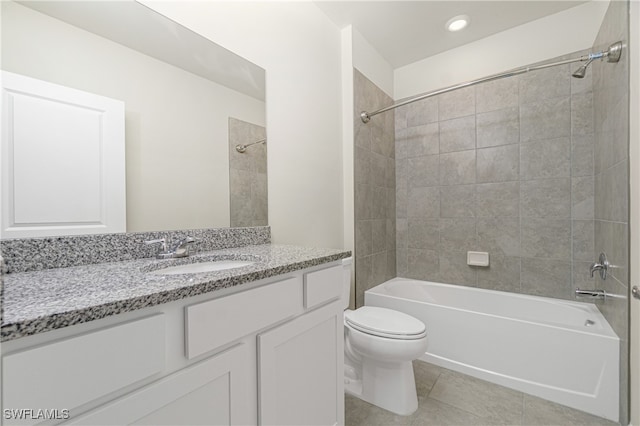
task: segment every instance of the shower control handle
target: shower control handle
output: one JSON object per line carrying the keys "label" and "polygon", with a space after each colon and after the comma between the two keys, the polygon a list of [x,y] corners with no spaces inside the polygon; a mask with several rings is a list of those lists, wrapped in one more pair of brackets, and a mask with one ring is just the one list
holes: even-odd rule
{"label": "shower control handle", "polygon": [[606,280],[607,276],[607,272],[610,265],[606,257],[605,253],[600,253],[599,260],[597,263],[593,263],[590,267],[590,275],[593,279],[595,271],[599,271],[602,280]]}

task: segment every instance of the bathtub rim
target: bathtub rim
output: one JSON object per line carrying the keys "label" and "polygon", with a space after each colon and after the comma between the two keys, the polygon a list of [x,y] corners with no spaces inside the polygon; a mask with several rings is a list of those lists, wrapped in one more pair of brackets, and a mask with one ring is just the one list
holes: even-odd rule
{"label": "bathtub rim", "polygon": [[[543,296],[509,292],[499,290],[487,289],[456,284],[443,283],[402,277],[394,277],[365,291],[365,294],[370,293],[401,300],[406,300],[433,306],[445,307],[448,309],[465,312],[472,312],[480,315],[506,319],[525,323],[534,324],[546,327],[563,329],[579,333],[617,340],[620,341],[620,337],[615,332],[602,313],[596,304],[592,303],[547,297]],[[422,283],[439,287],[461,289],[465,291],[498,294],[519,299],[540,300],[546,303],[565,305],[587,308],[592,314],[597,316],[599,323],[603,328],[581,328],[569,325],[559,323],[538,321],[528,319],[516,318],[503,315],[494,314],[477,310],[473,310],[432,302],[393,295],[385,291],[379,291],[386,285],[398,282]]]}

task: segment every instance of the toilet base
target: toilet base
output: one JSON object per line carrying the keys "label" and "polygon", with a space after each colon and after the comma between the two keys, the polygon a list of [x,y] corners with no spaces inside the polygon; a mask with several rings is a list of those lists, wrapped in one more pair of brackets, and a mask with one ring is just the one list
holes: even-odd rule
{"label": "toilet base", "polygon": [[418,403],[413,368],[412,362],[388,363],[362,358],[362,377],[354,378],[345,376],[345,392],[372,404],[397,414],[405,416],[410,415],[418,409]]}

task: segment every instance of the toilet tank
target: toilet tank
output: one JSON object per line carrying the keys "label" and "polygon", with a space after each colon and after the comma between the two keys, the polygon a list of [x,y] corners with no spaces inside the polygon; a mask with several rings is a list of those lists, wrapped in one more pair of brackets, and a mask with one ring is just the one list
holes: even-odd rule
{"label": "toilet tank", "polygon": [[348,309],[350,300],[351,290],[351,276],[352,264],[353,262],[351,257],[342,260],[343,271],[342,284],[343,285],[342,298],[343,309]]}

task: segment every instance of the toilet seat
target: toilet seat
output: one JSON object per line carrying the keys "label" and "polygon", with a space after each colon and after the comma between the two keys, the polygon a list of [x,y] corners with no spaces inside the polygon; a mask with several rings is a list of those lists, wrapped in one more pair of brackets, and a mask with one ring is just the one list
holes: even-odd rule
{"label": "toilet seat", "polygon": [[421,321],[404,313],[384,308],[368,306],[364,306],[354,311],[345,311],[345,323],[350,327],[367,334],[380,337],[401,340],[415,340],[424,338],[426,335],[426,327]]}

